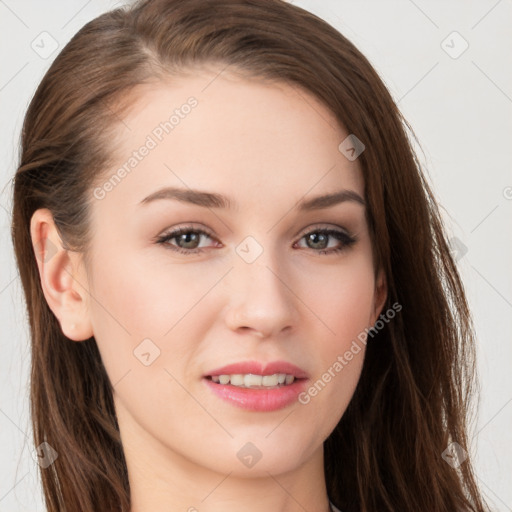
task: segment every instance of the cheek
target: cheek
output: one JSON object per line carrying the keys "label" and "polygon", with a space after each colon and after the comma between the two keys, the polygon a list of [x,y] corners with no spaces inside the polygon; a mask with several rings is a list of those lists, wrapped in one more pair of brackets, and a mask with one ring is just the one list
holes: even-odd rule
{"label": "cheek", "polygon": [[310,293],[311,309],[316,312],[320,321],[317,330],[316,344],[309,349],[316,354],[318,365],[309,387],[298,401],[310,408],[317,409],[316,414],[321,415],[321,411],[329,410],[329,414],[324,418],[325,424],[320,427],[327,433],[334,428],[350,402],[360,377],[366,348],[366,332],[370,326],[374,305],[374,288],[375,284],[371,259],[358,257],[351,260],[349,264],[340,266],[337,272],[331,274],[330,279],[321,278],[322,288]]}
{"label": "cheek", "polygon": [[119,259],[113,258],[109,261],[103,263],[95,275],[93,293],[99,304],[93,307],[98,327],[107,327],[116,330],[122,328],[122,332],[129,333],[132,338],[149,337],[160,339],[185,320],[188,314],[193,311],[208,291],[219,279],[223,272],[204,267],[205,271],[201,273],[184,268],[159,264],[152,264],[150,258],[123,256]]}
{"label": "cheek", "polygon": [[374,310],[375,286],[372,263],[370,259],[358,255],[335,271],[331,269],[315,281],[316,287],[310,284],[304,293],[311,305],[311,310],[315,312],[318,318],[324,325],[326,344],[331,350],[341,350],[363,331],[371,325],[371,318]]}
{"label": "cheek", "polygon": [[[111,246],[108,259],[103,259],[99,265],[96,261],[94,278],[91,284],[91,318],[94,334],[107,372],[113,383],[130,369],[132,376],[143,370],[142,379],[165,368],[172,368],[171,361],[178,360],[184,363],[193,358],[197,348],[196,340],[201,340],[207,326],[212,324],[216,315],[215,306],[207,296],[208,292],[219,280],[226,271],[224,267],[216,269],[204,267],[204,272],[173,266],[152,264],[140,257],[136,258],[120,251],[116,254]],[[140,357],[153,361],[148,368],[141,363]],[[202,322],[197,322],[198,316]]]}

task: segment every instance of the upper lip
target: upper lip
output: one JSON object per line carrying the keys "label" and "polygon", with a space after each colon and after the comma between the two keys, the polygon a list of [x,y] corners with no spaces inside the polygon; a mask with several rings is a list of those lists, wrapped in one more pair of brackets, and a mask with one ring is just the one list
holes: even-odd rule
{"label": "upper lip", "polygon": [[232,375],[235,374],[242,374],[271,375],[279,373],[292,375],[297,379],[309,377],[308,376],[305,371],[293,364],[285,361],[274,361],[265,363],[256,361],[248,361],[230,364],[210,371],[204,376]]}

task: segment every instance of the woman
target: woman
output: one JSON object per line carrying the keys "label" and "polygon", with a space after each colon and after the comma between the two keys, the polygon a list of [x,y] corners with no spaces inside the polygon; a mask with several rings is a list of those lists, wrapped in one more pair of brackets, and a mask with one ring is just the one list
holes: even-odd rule
{"label": "woman", "polygon": [[82,28],[54,61],[37,90],[24,121],[20,167],[15,176],[13,238],[29,312],[32,340],[31,401],[35,443],[39,450],[42,480],[48,511],[75,510],[319,511],[486,510],[468,459],[465,413],[473,379],[473,331],[463,288],[447,244],[438,210],[407,139],[407,126],[384,85],[363,55],[332,27],[310,13],[280,0],[210,1],[148,0],[102,15]]}

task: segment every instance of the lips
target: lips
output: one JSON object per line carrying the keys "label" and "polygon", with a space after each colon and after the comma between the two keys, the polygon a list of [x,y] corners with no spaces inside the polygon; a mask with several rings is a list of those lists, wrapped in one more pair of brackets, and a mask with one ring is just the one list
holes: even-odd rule
{"label": "lips", "polygon": [[[285,361],[277,361],[266,363],[254,361],[249,361],[227,365],[216,369],[203,376],[203,381],[209,390],[224,401],[238,408],[256,412],[269,412],[278,410],[297,402],[297,397],[304,389],[308,380],[308,376],[305,371],[293,364]],[[260,385],[253,385],[257,381]],[[256,376],[260,377],[260,381]]]}
{"label": "lips", "polygon": [[284,374],[293,375],[297,379],[304,379],[309,377],[306,372],[294,364],[284,361],[275,361],[267,363],[263,363],[255,361],[249,361],[247,362],[243,362],[231,364],[215,369],[207,373],[204,377],[209,377],[222,375],[243,374],[250,374],[266,376],[276,374]]}

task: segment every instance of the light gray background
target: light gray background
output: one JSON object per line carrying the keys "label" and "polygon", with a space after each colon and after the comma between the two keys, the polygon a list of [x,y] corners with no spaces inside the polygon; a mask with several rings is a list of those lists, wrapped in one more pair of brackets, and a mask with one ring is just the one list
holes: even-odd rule
{"label": "light gray background", "polygon": [[[467,289],[477,330],[481,392],[474,404],[479,406],[472,433],[472,453],[480,485],[496,511],[512,511],[512,439],[512,395],[511,376],[512,290],[510,265],[512,253],[511,223],[512,197],[511,149],[512,141],[512,71],[510,63],[512,7],[511,0],[452,1],[402,0],[387,1],[367,0],[294,0],[295,4],[312,11],[339,29],[366,55],[384,80],[420,140],[423,151],[419,155],[429,174],[452,236],[467,248],[467,253],[460,252],[459,266]],[[0,152],[2,164],[0,170],[0,273],[0,330],[1,334],[0,387],[0,512],[43,511],[36,463],[32,458],[28,395],[29,340],[21,287],[10,242],[11,180],[17,164],[19,134],[24,113],[39,81],[57,53],[86,22],[116,5],[115,1],[86,0],[58,1],[0,0],[1,73],[0,78]],[[46,31],[58,42],[59,48],[45,60],[30,47]],[[470,46],[456,59],[465,42],[453,33],[457,31]]]}

